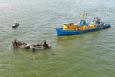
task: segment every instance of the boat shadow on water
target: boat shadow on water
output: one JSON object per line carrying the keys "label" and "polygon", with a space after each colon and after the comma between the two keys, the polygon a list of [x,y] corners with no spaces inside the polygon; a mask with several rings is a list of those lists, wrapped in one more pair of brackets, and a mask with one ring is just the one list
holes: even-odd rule
{"label": "boat shadow on water", "polygon": [[50,55],[55,54],[50,50],[36,50],[33,54],[33,51],[32,50],[22,49],[13,49],[13,52],[14,56],[18,57],[20,57],[18,58],[23,57],[23,59],[36,60],[38,60],[42,58],[46,58]]}
{"label": "boat shadow on water", "polygon": [[67,36],[57,36],[57,41],[61,41],[68,40],[76,39],[80,38],[80,35],[71,35]]}
{"label": "boat shadow on water", "polygon": [[39,48],[38,50],[38,48],[32,49],[20,48],[12,48],[13,52],[23,52],[21,51],[26,52],[31,52],[35,53],[36,52],[48,51],[49,49],[52,50],[50,48],[48,49]]}

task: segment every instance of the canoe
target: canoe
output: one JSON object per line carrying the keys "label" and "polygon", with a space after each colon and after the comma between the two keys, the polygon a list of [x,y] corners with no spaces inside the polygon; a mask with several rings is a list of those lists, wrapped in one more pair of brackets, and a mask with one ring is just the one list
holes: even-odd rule
{"label": "canoe", "polygon": [[107,29],[105,28],[110,28],[112,26],[109,24],[104,24],[100,26],[95,28],[92,28],[84,30],[63,30],[63,28],[56,28],[57,36],[61,36],[70,35],[77,35],[83,33],[89,32],[93,32],[98,30]]}

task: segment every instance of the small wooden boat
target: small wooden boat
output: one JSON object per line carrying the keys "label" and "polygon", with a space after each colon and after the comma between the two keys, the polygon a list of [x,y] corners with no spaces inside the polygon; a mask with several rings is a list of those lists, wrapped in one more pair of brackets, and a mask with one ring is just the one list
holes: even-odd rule
{"label": "small wooden boat", "polygon": [[15,39],[12,43],[13,48],[17,48],[26,49],[36,49],[34,50],[43,49],[50,49],[52,47],[50,46],[47,44],[46,43],[46,42],[42,44],[30,44],[22,42],[16,40]]}
{"label": "small wooden boat", "polygon": [[13,24],[12,28],[16,28],[21,24],[18,23],[14,23],[16,24]]}

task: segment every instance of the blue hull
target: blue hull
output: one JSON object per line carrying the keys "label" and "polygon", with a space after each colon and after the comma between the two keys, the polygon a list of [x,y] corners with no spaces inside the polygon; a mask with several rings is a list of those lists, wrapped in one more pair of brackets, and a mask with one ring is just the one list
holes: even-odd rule
{"label": "blue hull", "polygon": [[110,28],[112,26],[109,24],[104,24],[106,25],[102,25],[101,27],[94,28],[83,30],[64,30],[61,28],[56,28],[57,34],[58,36],[71,35],[77,35],[83,33],[89,32],[93,32],[98,30],[107,29],[105,28]]}

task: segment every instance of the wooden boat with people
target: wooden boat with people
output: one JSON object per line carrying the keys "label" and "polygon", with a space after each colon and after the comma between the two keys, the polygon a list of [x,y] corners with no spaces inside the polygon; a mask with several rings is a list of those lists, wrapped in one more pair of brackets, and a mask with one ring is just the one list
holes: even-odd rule
{"label": "wooden boat with people", "polygon": [[52,47],[50,46],[46,43],[46,40],[44,40],[43,44],[37,44],[39,43],[35,44],[31,44],[23,42],[16,40],[15,39],[12,43],[13,48],[17,48],[26,49],[30,49],[34,50],[39,49],[50,49]]}

